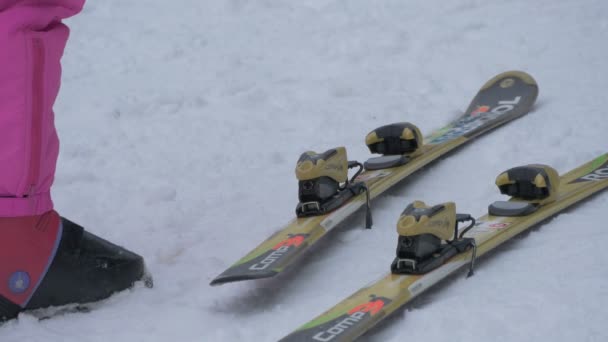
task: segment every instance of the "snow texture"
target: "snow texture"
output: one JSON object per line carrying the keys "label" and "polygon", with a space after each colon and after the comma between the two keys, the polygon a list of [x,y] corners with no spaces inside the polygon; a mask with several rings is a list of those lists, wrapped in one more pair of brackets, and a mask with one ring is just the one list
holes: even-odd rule
{"label": "snow texture", "polygon": [[[396,242],[395,221],[406,204],[418,198],[432,204],[455,200],[459,211],[481,216],[491,201],[502,199],[492,181],[498,173],[510,167],[530,163],[548,163],[562,173],[606,152],[606,92],[608,88],[608,2],[601,0],[539,0],[535,1],[461,0],[438,1],[412,0],[311,0],[143,1],[109,0],[89,2],[82,14],[68,22],[73,30],[64,60],[63,86],[55,108],[62,147],[53,195],[59,211],[91,231],[142,254],[155,278],[155,289],[145,289],[141,284],[100,303],[91,312],[67,314],[41,321],[26,313],[0,327],[0,342],[163,341],[276,341],[389,269]],[[360,339],[364,341],[608,341],[608,300],[608,231],[605,223],[608,193],[603,193],[553,219],[480,260],[475,278],[465,279],[462,273],[428,292]],[[279,278],[209,287],[209,281],[293,217],[298,193],[293,169],[300,152],[347,145],[350,160],[370,157],[362,140],[370,129],[393,122],[410,121],[426,132],[438,128],[463,111],[482,83],[496,74],[514,68],[532,73],[541,87],[535,111],[426,168],[375,202],[375,228],[364,231],[362,212],[339,227],[291,270]]]}

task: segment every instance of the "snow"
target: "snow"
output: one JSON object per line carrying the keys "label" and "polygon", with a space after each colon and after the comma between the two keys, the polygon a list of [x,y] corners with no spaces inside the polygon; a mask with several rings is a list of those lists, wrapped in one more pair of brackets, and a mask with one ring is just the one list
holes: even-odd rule
{"label": "snow", "polygon": [[[68,314],[40,322],[28,313],[0,327],[0,341],[276,341],[388,270],[394,254],[396,218],[407,203],[417,199],[432,203],[455,200],[459,211],[481,216],[490,202],[501,198],[492,182],[498,173],[510,167],[530,163],[548,163],[562,173],[606,152],[605,92],[608,88],[608,3],[600,0],[528,1],[453,0],[438,2],[419,0],[316,0],[142,1],[108,0],[88,3],[83,13],[69,21],[72,33],[64,60],[63,86],[55,107],[62,148],[53,195],[58,211],[91,231],[143,255],[156,280],[153,291],[139,285],[100,303],[91,312]],[[360,339],[364,341],[591,341],[607,341],[608,255],[604,252],[608,237],[604,222],[608,196],[605,192],[553,219],[480,260],[475,277],[457,276],[426,294]],[[532,73],[541,87],[534,112],[482,138],[420,172],[374,202],[375,229],[364,231],[362,212],[340,226],[287,274],[272,279],[210,287],[207,283],[292,217],[298,193],[293,169],[300,152],[347,146],[350,159],[364,160],[369,156],[362,139],[371,129],[391,122],[410,121],[426,133],[445,124],[463,110],[483,82],[501,71],[516,69]]]}

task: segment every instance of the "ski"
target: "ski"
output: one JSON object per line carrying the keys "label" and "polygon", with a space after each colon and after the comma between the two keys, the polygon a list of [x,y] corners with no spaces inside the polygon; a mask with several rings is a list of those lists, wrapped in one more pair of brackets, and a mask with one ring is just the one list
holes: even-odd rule
{"label": "ski", "polygon": [[[499,126],[529,113],[538,95],[538,87],[532,76],[520,71],[508,71],[494,77],[485,83],[473,99],[464,114],[447,125],[423,137],[418,128],[410,123],[400,123],[379,127],[366,136],[366,143],[372,153],[380,153],[380,157],[371,158],[363,164],[347,160],[345,147],[331,149],[323,153],[308,152],[303,154],[298,161],[296,173],[299,183],[299,202],[296,208],[297,217],[214,279],[209,285],[219,285],[230,282],[272,277],[283,271],[320,239],[362,206],[368,207],[367,226],[371,227],[370,201],[422,167],[475,138]],[[352,178],[348,179],[348,169],[355,167],[359,169]]]}
{"label": "ski", "polygon": [[[483,255],[508,240],[542,221],[559,213],[569,207],[608,187],[608,153],[597,158],[559,177],[554,169],[545,165],[528,165],[507,170],[497,177],[496,183],[502,193],[511,196],[510,201],[498,201],[489,205],[487,214],[475,220],[468,214],[456,214],[454,203],[446,203],[434,206],[428,206],[422,202],[417,201],[409,205],[402,214],[397,225],[398,234],[397,255],[390,267],[391,272],[371,284],[364,287],[280,341],[285,342],[318,341],[352,341],[366,332],[379,322],[423,292],[463,267],[469,266],[469,273],[472,274],[475,258]],[[470,222],[465,228],[457,229],[458,222]]]}

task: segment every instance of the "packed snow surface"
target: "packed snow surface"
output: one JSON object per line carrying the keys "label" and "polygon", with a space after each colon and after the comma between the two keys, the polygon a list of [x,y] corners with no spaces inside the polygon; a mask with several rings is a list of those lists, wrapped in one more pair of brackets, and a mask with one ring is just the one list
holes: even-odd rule
{"label": "packed snow surface", "polygon": [[[470,0],[317,0],[141,1],[107,0],[89,2],[82,14],[68,21],[73,32],[63,61],[63,85],[55,108],[62,147],[53,195],[58,211],[91,231],[143,255],[156,281],[152,291],[139,285],[100,303],[91,312],[65,314],[41,322],[29,313],[0,326],[0,342],[163,341],[276,341],[390,269],[396,243],[395,223],[404,206],[417,198],[431,204],[455,200],[459,211],[481,216],[492,201],[502,199],[493,183],[496,174],[512,166],[546,162],[562,173],[607,152],[608,30],[608,2],[601,0],[528,1]],[[608,230],[606,224],[607,192],[559,215],[479,261],[476,276],[466,280],[463,273],[428,292],[362,337],[361,341],[608,341],[608,300]],[[533,74],[541,89],[534,112],[485,136],[416,174],[374,203],[375,228],[364,231],[361,212],[336,229],[291,270],[278,278],[209,287],[211,280],[293,217],[298,193],[293,167],[301,152],[346,145],[350,159],[364,160],[369,157],[363,138],[373,127],[408,120],[427,133],[446,124],[464,110],[483,82],[503,71],[517,69]]]}

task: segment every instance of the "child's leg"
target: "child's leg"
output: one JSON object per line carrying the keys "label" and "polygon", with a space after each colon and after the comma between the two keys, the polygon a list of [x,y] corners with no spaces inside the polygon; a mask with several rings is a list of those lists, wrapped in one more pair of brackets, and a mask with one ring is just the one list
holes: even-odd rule
{"label": "child's leg", "polygon": [[84,0],[0,0],[0,217],[7,217],[37,215],[51,210],[53,206],[50,195],[50,188],[53,181],[59,145],[54,125],[54,114],[52,108],[59,89],[61,71],[60,60],[70,31],[60,21],[81,11]]}
{"label": "child's leg", "polygon": [[26,305],[44,277],[58,247],[62,230],[58,213],[53,211],[50,190],[54,175],[59,144],[54,125],[53,105],[59,89],[61,72],[60,61],[69,31],[60,21],[81,11],[84,0],[0,0],[0,319],[12,317]]}

